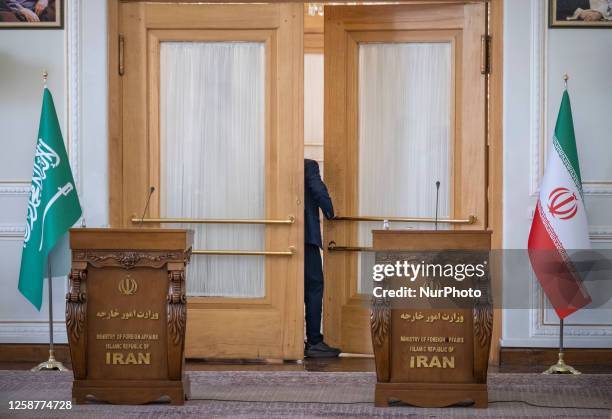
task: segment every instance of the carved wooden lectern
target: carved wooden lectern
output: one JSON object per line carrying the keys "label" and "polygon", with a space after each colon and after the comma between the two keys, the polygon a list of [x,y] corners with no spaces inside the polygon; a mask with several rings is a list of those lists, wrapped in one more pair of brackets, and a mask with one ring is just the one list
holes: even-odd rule
{"label": "carved wooden lectern", "polygon": [[186,314],[185,269],[190,257],[193,236],[191,231],[174,229],[84,229],[70,229],[70,243],[72,251],[72,265],[69,291],[66,297],[66,324],[74,377],[72,396],[75,403],[84,403],[88,397],[120,404],[140,404],[156,400],[164,396],[169,397],[173,404],[183,404],[190,386],[183,373]]}
{"label": "carved wooden lectern", "polygon": [[[435,274],[425,275],[411,282],[402,278],[401,284],[415,289],[414,298],[374,297],[372,303],[371,328],[377,375],[375,406],[386,406],[393,399],[421,407],[441,407],[472,400],[476,407],[486,407],[488,403],[486,382],[493,318],[490,295],[489,254],[491,240],[489,231],[462,230],[444,231],[380,230],[373,232],[373,243],[377,264],[394,265],[398,262],[420,264],[423,268],[429,264]],[[478,298],[431,298],[427,293],[435,294],[442,288],[436,277],[440,274],[435,269],[439,265],[447,269],[457,269],[466,262],[481,264],[485,273],[480,277],[474,276],[472,283],[482,292]],[[445,283],[457,281],[454,276]]]}

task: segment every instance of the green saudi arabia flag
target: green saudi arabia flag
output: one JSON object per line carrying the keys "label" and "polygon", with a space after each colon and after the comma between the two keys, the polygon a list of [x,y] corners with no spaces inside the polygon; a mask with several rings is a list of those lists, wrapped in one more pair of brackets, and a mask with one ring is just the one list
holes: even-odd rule
{"label": "green saudi arabia flag", "polygon": [[81,209],[63,140],[51,93],[45,87],[37,142],[35,152],[31,188],[29,197],[18,289],[39,311],[42,303],[43,274],[45,263],[50,252],[56,243],[81,216]]}

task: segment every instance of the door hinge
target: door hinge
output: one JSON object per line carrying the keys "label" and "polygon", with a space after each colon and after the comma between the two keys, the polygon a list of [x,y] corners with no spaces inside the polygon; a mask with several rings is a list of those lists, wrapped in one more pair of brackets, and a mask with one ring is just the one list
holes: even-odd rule
{"label": "door hinge", "polygon": [[124,51],[125,43],[123,34],[119,34],[118,41],[118,72],[120,76],[124,76]]}
{"label": "door hinge", "polygon": [[487,75],[491,73],[491,37],[488,35],[481,35],[481,74]]}

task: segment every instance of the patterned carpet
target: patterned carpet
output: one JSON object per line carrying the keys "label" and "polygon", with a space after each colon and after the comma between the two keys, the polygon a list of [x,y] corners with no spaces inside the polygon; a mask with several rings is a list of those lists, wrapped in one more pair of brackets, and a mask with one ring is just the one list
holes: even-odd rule
{"label": "patterned carpet", "polygon": [[197,418],[210,417],[229,418],[346,417],[381,418],[385,417],[434,418],[517,418],[521,417],[540,418],[612,418],[612,375],[544,376],[537,374],[489,374],[489,409],[458,407],[442,409],[423,409],[406,406],[375,408],[372,403],[375,378],[373,373],[264,372],[189,372],[193,398],[182,407],[174,407],[159,403],[142,406],[114,406],[103,404],[75,405],[71,411],[17,411],[8,409],[8,400],[70,400],[71,373],[48,372],[34,373],[22,371],[0,371],[0,417],[35,418]]}

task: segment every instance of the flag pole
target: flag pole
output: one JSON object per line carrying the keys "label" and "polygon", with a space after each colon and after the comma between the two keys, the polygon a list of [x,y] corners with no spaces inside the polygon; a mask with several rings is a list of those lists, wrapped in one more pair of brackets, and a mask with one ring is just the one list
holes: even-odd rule
{"label": "flag pole", "polygon": [[[49,358],[48,360],[41,363],[37,366],[31,369],[31,371],[52,370],[66,371],[68,370],[61,362],[56,360],[54,354],[53,312],[52,276],[51,261],[51,251],[47,256],[48,295],[49,309]],[[43,76],[44,88],[47,88],[48,71],[43,70]]]}
{"label": "flag pole", "polygon": [[564,330],[564,320],[560,318],[559,327],[560,325],[559,338],[559,348],[558,359],[557,363],[553,365],[542,373],[545,374],[567,374],[578,375],[582,373],[564,362],[564,348],[563,344]]}
{"label": "flag pole", "polygon": [[[558,359],[557,363],[553,365],[545,371],[544,370],[543,374],[568,374],[577,375],[582,373],[564,362],[564,347],[563,343],[564,331],[564,319],[560,317],[559,328],[559,348]],[[563,77],[565,90],[567,90],[569,77],[567,73]]]}
{"label": "flag pole", "polygon": [[53,307],[52,300],[53,302],[52,285],[52,274],[50,258],[51,260],[51,252],[47,257],[48,284],[49,320],[49,356],[48,360],[41,363],[30,371],[52,370],[69,371],[61,362],[56,360],[54,354],[53,318]]}

